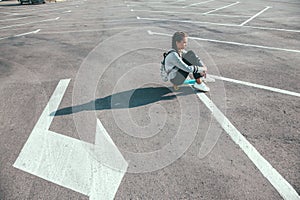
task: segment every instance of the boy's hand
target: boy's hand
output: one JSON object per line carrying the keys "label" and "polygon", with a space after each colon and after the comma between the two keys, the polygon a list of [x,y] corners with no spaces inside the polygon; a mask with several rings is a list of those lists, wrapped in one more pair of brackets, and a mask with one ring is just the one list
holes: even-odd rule
{"label": "boy's hand", "polygon": [[200,66],[202,67],[198,66],[195,66],[195,71],[193,72],[198,73],[202,73],[200,74],[205,73],[206,73],[207,69],[205,66]]}

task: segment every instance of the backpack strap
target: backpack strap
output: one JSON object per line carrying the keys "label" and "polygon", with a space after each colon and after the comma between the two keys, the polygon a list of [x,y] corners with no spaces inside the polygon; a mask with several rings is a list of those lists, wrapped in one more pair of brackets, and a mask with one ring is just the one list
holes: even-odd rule
{"label": "backpack strap", "polygon": [[165,60],[168,55],[173,52],[176,52],[176,50],[172,49],[167,52],[163,53],[163,57],[164,57],[161,63],[161,64],[165,65]]}
{"label": "backpack strap", "polygon": [[163,56],[164,57],[161,63],[162,65],[161,66],[165,72],[167,76],[168,76],[173,69],[177,67],[175,66],[173,66],[173,68],[171,70],[167,71],[165,65],[165,60],[168,55],[173,52],[176,52],[176,50],[173,49],[169,50],[170,51],[164,53]]}

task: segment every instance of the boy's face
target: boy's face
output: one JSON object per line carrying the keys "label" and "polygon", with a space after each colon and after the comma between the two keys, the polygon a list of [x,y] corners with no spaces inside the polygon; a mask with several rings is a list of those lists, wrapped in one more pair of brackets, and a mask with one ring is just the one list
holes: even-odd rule
{"label": "boy's face", "polygon": [[177,48],[179,50],[185,49],[187,45],[187,41],[188,41],[187,37],[184,37],[182,41],[178,42],[176,42]]}

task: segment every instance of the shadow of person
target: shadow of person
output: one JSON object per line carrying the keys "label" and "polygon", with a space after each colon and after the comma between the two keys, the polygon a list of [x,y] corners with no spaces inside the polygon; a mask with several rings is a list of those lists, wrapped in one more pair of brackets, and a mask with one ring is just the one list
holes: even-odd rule
{"label": "shadow of person", "polygon": [[147,87],[145,88],[139,88],[117,93],[101,98],[89,102],[84,104],[68,107],[63,108],[51,113],[50,116],[56,116],[67,115],[83,111],[96,110],[120,109],[128,108],[132,108],[142,106],[161,101],[171,100],[176,98],[176,96],[182,96],[192,94],[195,92],[189,87],[182,87],[178,92],[174,93],[171,88],[163,87]]}

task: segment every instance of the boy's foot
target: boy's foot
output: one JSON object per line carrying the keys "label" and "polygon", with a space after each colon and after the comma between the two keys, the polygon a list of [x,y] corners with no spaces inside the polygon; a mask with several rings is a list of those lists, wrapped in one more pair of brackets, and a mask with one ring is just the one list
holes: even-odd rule
{"label": "boy's foot", "polygon": [[210,90],[208,86],[206,86],[203,82],[200,84],[196,83],[192,86],[195,86],[193,87],[201,91],[205,92],[209,92]]}

